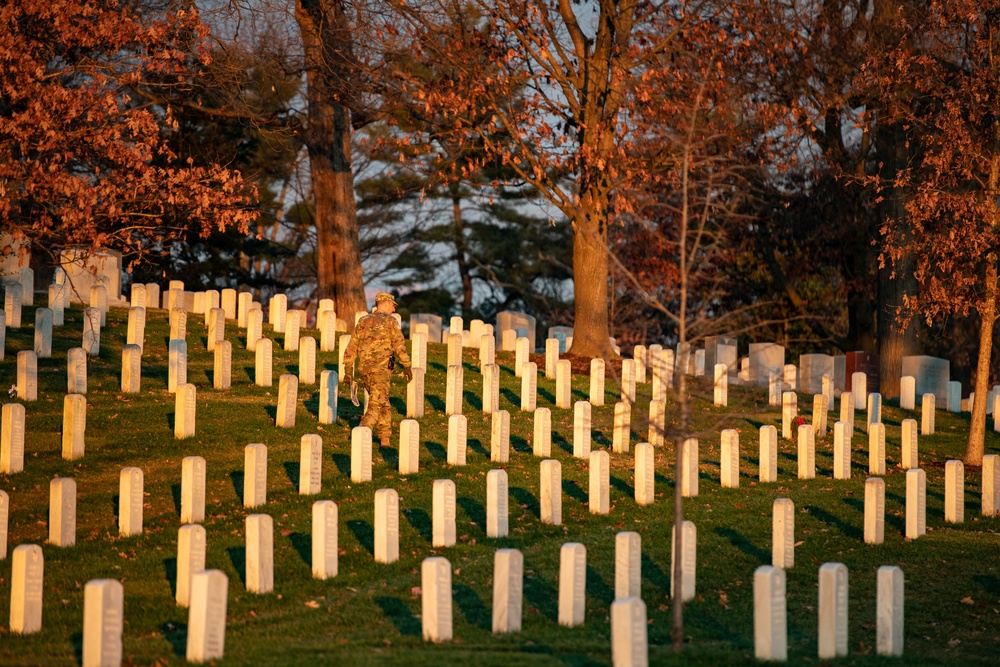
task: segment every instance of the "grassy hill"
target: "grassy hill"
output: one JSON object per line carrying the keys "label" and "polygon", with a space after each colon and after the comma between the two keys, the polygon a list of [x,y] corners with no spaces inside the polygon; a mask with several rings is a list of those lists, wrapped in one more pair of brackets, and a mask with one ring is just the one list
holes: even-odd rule
{"label": "grassy hill", "polygon": [[[55,331],[53,359],[39,359],[39,399],[26,405],[25,471],[0,479],[11,500],[8,553],[18,544],[46,542],[50,479],[70,475],[78,484],[77,546],[63,549],[45,545],[43,631],[26,637],[9,635],[10,556],[0,566],[0,665],[77,664],[82,652],[83,587],[90,578],[116,578],[125,584],[125,663],[174,665],[184,661],[187,612],[173,603],[182,457],[197,454],[207,460],[207,567],[222,569],[230,579],[225,664],[357,664],[610,665],[609,606],[614,595],[614,533],[632,529],[642,536],[643,597],[648,607],[651,664],[743,664],[753,657],[752,576],[756,566],[770,563],[772,501],[789,496],[796,506],[796,565],[787,572],[789,656],[792,663],[817,661],[817,568],[826,561],[844,562],[850,572],[850,665],[896,663],[874,656],[876,568],[898,564],[906,578],[905,662],[935,664],[995,664],[1000,631],[1000,519],[980,517],[979,471],[966,469],[966,523],[954,526],[943,523],[943,461],[962,456],[969,416],[937,412],[937,435],[920,438],[920,460],[927,473],[927,536],[913,542],[903,539],[905,479],[899,468],[900,421],[912,414],[887,404],[886,540],[880,547],[863,544],[864,479],[868,476],[867,435],[855,431],[852,479],[832,480],[832,433],[817,441],[817,479],[796,480],[795,443],[779,438],[779,483],[758,484],[758,427],[780,423],[780,411],[768,407],[764,390],[731,387],[729,408],[713,408],[709,384],[696,380],[694,416],[700,437],[700,495],[684,505],[698,532],[697,598],[685,608],[686,651],[679,657],[671,653],[669,594],[673,444],[657,450],[656,504],[639,508],[633,498],[632,454],[611,454],[611,513],[600,517],[587,512],[588,464],[571,456],[572,410],[554,409],[554,382],[539,378],[538,406],[552,406],[553,456],[563,462],[563,526],[542,525],[539,520],[539,461],[531,452],[532,417],[519,411],[520,379],[513,376],[513,353],[502,353],[501,407],[511,412],[510,537],[492,540],[485,535],[486,474],[489,470],[490,418],[481,412],[477,351],[465,350],[465,414],[469,417],[468,466],[453,469],[446,463],[447,421],[444,415],[445,347],[430,345],[419,474],[399,476],[396,444],[374,448],[373,482],[354,485],[350,479],[350,431],[361,415],[343,396],[336,425],[317,424],[318,386],[300,386],[296,428],[274,427],[278,375],[297,371],[298,356],[275,348],[274,387],[253,386],[254,360],[234,322],[227,323],[227,336],[233,343],[233,388],[221,392],[211,388],[212,361],[201,316],[188,320],[189,379],[198,389],[196,438],[173,439],[174,396],[167,392],[167,318],[162,309],[148,312],[141,395],[123,395],[119,389],[127,310],[110,311],[99,358],[90,358],[86,457],[72,462],[60,458],[66,350],[81,345],[82,311],[74,307]],[[419,562],[430,554],[447,556],[453,568],[455,642],[437,646],[421,641]],[[523,631],[515,636],[491,635],[492,557],[500,546],[522,549],[525,563]],[[244,517],[251,512],[269,513],[275,524],[275,594],[250,595],[244,589]],[[585,627],[564,629],[556,621],[560,545],[571,540],[587,546],[587,613]],[[320,498],[339,503],[340,575],[323,583],[310,578],[311,503]],[[374,491],[394,487],[400,495],[400,560],[390,566],[373,562]],[[119,538],[116,517],[119,471],[136,465],[145,472],[145,532],[137,537]],[[431,548],[431,481],[454,479],[458,495],[456,547]],[[242,508],[243,448],[254,441],[268,445],[268,503],[255,511]],[[319,433],[324,443],[323,490],[317,497],[298,495],[299,438],[306,433]],[[720,429],[741,430],[741,488],[723,490],[719,484]],[[21,330],[8,329],[0,387],[16,382],[16,351],[32,347],[33,309],[26,307]],[[609,449],[617,386],[609,379],[605,406],[593,409],[594,446]],[[633,443],[646,440],[645,414],[651,385],[644,384],[633,412]],[[405,410],[405,385],[397,374],[392,391],[396,422]],[[587,398],[588,378],[579,374],[573,381],[574,400]],[[318,370],[336,367],[336,353],[319,353]],[[810,420],[811,398],[800,394],[803,417]],[[997,452],[998,439],[988,433],[987,452]],[[267,325],[264,334],[280,341]]]}

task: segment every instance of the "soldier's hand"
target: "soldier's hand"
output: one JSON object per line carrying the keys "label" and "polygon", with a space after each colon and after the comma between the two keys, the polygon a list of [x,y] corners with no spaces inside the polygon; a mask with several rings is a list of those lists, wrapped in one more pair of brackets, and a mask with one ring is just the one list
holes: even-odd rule
{"label": "soldier's hand", "polygon": [[411,368],[408,366],[403,366],[403,374],[408,384],[411,380],[412,382],[413,374]]}

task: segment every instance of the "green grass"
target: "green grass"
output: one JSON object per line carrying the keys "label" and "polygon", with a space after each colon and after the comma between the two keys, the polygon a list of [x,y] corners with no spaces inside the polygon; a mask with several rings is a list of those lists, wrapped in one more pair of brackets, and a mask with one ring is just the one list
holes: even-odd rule
{"label": "green grass", "polygon": [[[207,566],[224,571],[230,579],[225,664],[363,664],[610,665],[609,608],[613,596],[615,532],[635,529],[643,539],[643,596],[648,608],[651,664],[744,664],[753,656],[752,578],[755,567],[770,562],[771,504],[776,497],[792,497],[796,506],[796,565],[787,572],[789,661],[817,662],[817,569],[822,562],[843,561],[850,571],[850,655],[843,664],[897,663],[874,656],[876,568],[898,564],[906,577],[905,661],[929,664],[995,663],[1000,617],[999,519],[979,517],[979,472],[966,471],[966,523],[947,527],[943,520],[943,461],[962,455],[969,416],[937,412],[937,435],[920,438],[920,459],[927,472],[928,535],[911,543],[903,538],[905,478],[895,467],[886,477],[886,543],[876,547],[863,544],[863,486],[867,471],[867,437],[855,431],[852,480],[832,481],[832,434],[817,441],[817,480],[796,480],[795,443],[779,439],[779,483],[757,484],[758,426],[781,421],[762,390],[731,388],[729,409],[713,408],[708,384],[694,382],[696,427],[702,428],[700,495],[684,505],[698,532],[697,598],[685,607],[685,653],[677,657],[670,651],[669,549],[672,518],[672,445],[657,450],[657,503],[639,508],[633,500],[632,454],[611,454],[611,514],[595,517],[587,512],[587,463],[571,458],[572,410],[553,410],[553,457],[563,461],[563,526],[541,525],[538,516],[538,462],[531,452],[532,419],[519,411],[520,382],[511,371],[513,353],[497,353],[503,367],[500,406],[511,411],[510,537],[498,540],[485,537],[485,491],[489,460],[490,419],[478,410],[481,385],[474,350],[465,351],[465,413],[469,418],[469,466],[451,469],[445,461],[444,346],[430,346],[426,415],[421,421],[421,472],[400,477],[395,447],[376,447],[372,483],[354,484],[349,479],[349,431],[361,414],[342,397],[339,422],[321,427],[315,419],[319,387],[302,385],[295,429],[274,427],[278,375],[297,366],[297,354],[275,350],[274,387],[267,389],[252,385],[254,361],[234,323],[226,324],[233,347],[233,389],[211,389],[212,357],[205,349],[203,318],[189,317],[189,381],[198,386],[197,436],[180,442],[172,437],[173,395],[167,392],[166,312],[148,313],[141,395],[120,394],[120,363],[127,310],[110,311],[99,358],[90,360],[86,456],[73,463],[60,458],[66,351],[80,344],[82,311],[74,307],[56,333],[53,358],[39,360],[39,401],[27,404],[25,472],[0,479],[11,500],[9,547],[47,538],[48,481],[57,476],[73,476],[79,484],[77,546],[64,549],[46,546],[43,631],[26,637],[9,635],[10,557],[0,568],[0,665],[74,664],[80,660],[84,585],[90,578],[117,577],[125,587],[124,647],[127,664],[177,664],[183,662],[188,611],[175,606],[173,595],[182,457],[197,454],[207,459]],[[244,516],[241,498],[243,447],[254,441],[268,444],[268,505],[275,524],[275,594],[256,596],[243,589]],[[437,646],[421,641],[419,566],[428,555],[446,555],[453,567],[455,642]],[[493,554],[498,547],[521,548],[525,561],[523,632],[497,638],[490,633]],[[567,630],[556,623],[559,548],[566,541],[580,541],[588,548],[587,613],[585,626]],[[340,503],[340,575],[323,583],[310,578],[310,505],[319,498]],[[391,565],[375,564],[372,554],[374,491],[394,487],[400,494],[400,561]],[[119,473],[123,466],[140,466],[145,473],[145,533],[120,539],[115,518]],[[431,485],[436,478],[453,478],[458,490],[458,545],[437,550],[430,546]],[[323,490],[317,497],[297,495],[299,437],[318,432],[324,440]],[[741,430],[742,475],[740,489],[719,488],[719,430],[729,427]],[[33,309],[25,308],[22,330],[8,330],[0,386],[9,387],[16,377],[16,351],[31,348]],[[609,449],[616,387],[609,379],[606,406],[593,409],[595,445]],[[911,414],[885,405],[888,466],[899,462],[900,421]],[[633,444],[645,439],[643,422],[651,388],[645,384],[633,413]],[[403,379],[395,377],[392,394],[397,423],[406,401]],[[555,383],[540,377],[538,405],[552,406]],[[586,397],[588,377],[574,378],[574,400]],[[318,368],[335,368],[336,354],[320,353]],[[987,451],[997,451],[998,440],[990,432]],[[798,399],[806,414],[811,399]]]}

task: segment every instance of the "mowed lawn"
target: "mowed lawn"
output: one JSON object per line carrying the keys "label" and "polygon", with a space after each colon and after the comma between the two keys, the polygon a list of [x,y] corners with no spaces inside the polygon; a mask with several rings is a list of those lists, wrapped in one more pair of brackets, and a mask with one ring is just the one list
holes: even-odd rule
{"label": "mowed lawn", "polygon": [[[588,462],[572,458],[572,410],[554,409],[554,380],[538,379],[538,406],[552,407],[553,457],[563,462],[563,526],[543,525],[539,519],[539,462],[532,452],[533,417],[519,411],[520,380],[513,375],[513,353],[502,353],[501,407],[511,412],[510,536],[494,540],[485,535],[486,474],[490,469],[490,416],[482,413],[478,350],[465,350],[465,414],[469,417],[468,466],[452,467],[446,463],[445,347],[429,345],[425,417],[421,419],[420,473],[399,475],[397,445],[375,447],[372,483],[353,484],[350,479],[350,430],[361,414],[342,394],[337,424],[317,424],[318,386],[300,385],[296,428],[279,430],[274,424],[279,374],[297,372],[298,354],[279,350],[282,337],[265,325],[265,335],[275,340],[274,387],[254,386],[254,358],[234,322],[227,323],[227,338],[233,342],[232,390],[215,391],[203,317],[192,315],[188,319],[189,381],[197,386],[197,436],[183,441],[173,439],[174,396],[167,391],[167,312],[148,311],[141,395],[120,393],[121,353],[128,310],[113,309],[101,337],[101,357],[88,360],[86,456],[73,462],[60,458],[67,350],[81,344],[82,310],[75,306],[55,334],[53,358],[39,360],[39,399],[26,405],[25,471],[0,477],[0,487],[10,495],[8,559],[0,564],[0,665],[72,665],[82,658],[83,585],[95,578],[118,578],[125,587],[125,664],[176,664],[184,662],[188,613],[174,603],[182,457],[195,454],[207,459],[207,564],[230,577],[224,665],[355,664],[602,665],[611,663],[609,609],[614,593],[614,542],[617,531],[637,531],[642,537],[642,596],[647,606],[651,664],[743,664],[753,659],[753,571],[771,560],[771,515],[774,498],[789,497],[795,502],[796,564],[787,572],[789,657],[793,663],[817,662],[817,570],[824,561],[846,563],[850,580],[849,655],[842,664],[899,664],[874,655],[876,571],[880,565],[899,565],[905,574],[905,664],[995,664],[1000,637],[1000,519],[980,517],[980,471],[966,469],[964,524],[943,523],[944,462],[963,453],[969,416],[937,412],[937,434],[920,438],[920,461],[927,474],[927,535],[915,541],[904,540],[905,476],[898,468],[901,419],[920,415],[885,405],[887,453],[885,544],[863,544],[864,479],[869,475],[863,411],[857,413],[851,480],[832,480],[832,426],[816,445],[817,479],[796,479],[796,443],[779,437],[779,483],[757,483],[759,426],[780,423],[780,410],[767,407],[765,390],[731,387],[729,408],[713,408],[709,382],[694,380],[694,417],[700,443],[700,496],[685,501],[685,517],[697,524],[697,596],[685,609],[685,649],[679,656],[670,651],[670,537],[673,513],[673,443],[657,450],[656,503],[644,508],[634,503],[632,454],[611,454],[611,512],[603,517],[588,513]],[[27,637],[8,634],[12,549],[23,542],[45,545],[43,630]],[[453,570],[454,642],[435,646],[421,641],[420,562],[431,554],[448,557]],[[523,632],[505,637],[491,634],[493,557],[499,547],[521,549],[525,563]],[[244,517],[261,511],[274,517],[275,593],[248,595],[244,583]],[[557,625],[559,550],[564,542],[581,542],[588,551],[586,625],[570,629]],[[311,579],[311,503],[328,498],[339,503],[339,577],[325,581]],[[78,487],[76,547],[46,546],[50,481],[62,475],[75,478]],[[400,494],[400,560],[388,566],[373,562],[374,491],[392,487]],[[138,465],[145,474],[144,534],[121,539],[116,519],[120,469]],[[432,481],[445,478],[457,483],[457,546],[431,548]],[[251,442],[268,446],[268,497],[266,506],[249,511],[242,506],[243,448]],[[299,438],[310,432],[323,437],[323,491],[316,497],[298,495]],[[25,307],[21,330],[9,329],[0,379],[5,389],[16,382],[16,352],[32,348],[34,309]],[[741,442],[740,489],[719,487],[720,430],[738,428]],[[604,406],[593,409],[593,447],[609,449],[617,386],[609,374]],[[632,413],[632,445],[645,440],[650,384],[644,384]],[[397,374],[392,391],[396,422],[405,414],[405,381]],[[586,400],[590,379],[580,374],[573,379],[574,400]],[[318,370],[336,368],[336,353],[319,353]],[[811,420],[811,397],[799,395],[803,418]],[[990,431],[986,450],[996,453],[1000,440]]]}

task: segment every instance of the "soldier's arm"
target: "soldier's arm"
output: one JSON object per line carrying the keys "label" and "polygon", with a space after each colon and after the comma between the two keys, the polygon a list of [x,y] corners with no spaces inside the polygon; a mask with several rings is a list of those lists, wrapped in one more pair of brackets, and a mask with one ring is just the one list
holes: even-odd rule
{"label": "soldier's arm", "polygon": [[397,356],[404,367],[410,368],[412,363],[406,349],[405,341],[402,335],[399,324],[393,319],[390,333],[393,352]]}
{"label": "soldier's arm", "polygon": [[354,364],[358,354],[360,337],[358,335],[360,328],[356,327],[354,336],[352,335],[344,354],[344,362],[342,370],[348,376],[353,377],[354,373]]}

